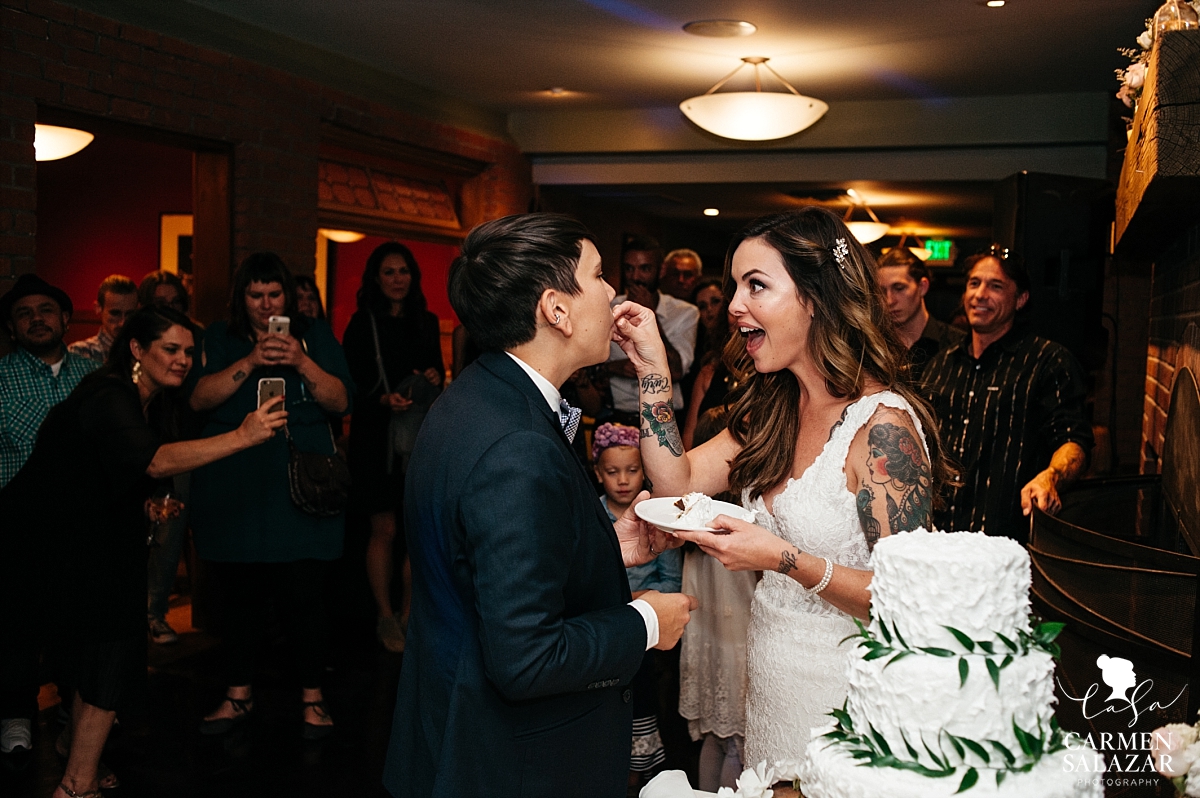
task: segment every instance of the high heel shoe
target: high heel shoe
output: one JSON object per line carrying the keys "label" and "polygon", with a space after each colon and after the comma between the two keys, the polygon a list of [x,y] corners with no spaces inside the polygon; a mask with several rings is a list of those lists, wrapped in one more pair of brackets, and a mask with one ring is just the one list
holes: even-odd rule
{"label": "high heel shoe", "polygon": [[216,718],[203,720],[199,728],[200,733],[204,735],[220,735],[229,732],[236,726],[248,720],[252,714],[253,704],[253,698],[240,699],[227,696],[223,699],[233,707],[235,714],[231,717]]}

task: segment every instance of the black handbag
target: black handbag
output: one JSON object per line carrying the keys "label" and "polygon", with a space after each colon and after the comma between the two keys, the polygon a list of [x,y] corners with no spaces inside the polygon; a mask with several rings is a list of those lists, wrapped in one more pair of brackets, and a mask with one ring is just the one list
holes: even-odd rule
{"label": "black handbag", "polygon": [[[283,429],[288,442],[289,450],[288,472],[290,493],[293,504],[305,514],[315,517],[331,517],[339,514],[347,507],[351,478],[347,464],[335,447],[333,454],[299,451],[286,425]],[[331,443],[333,438],[330,430]]]}
{"label": "black handbag", "polygon": [[392,414],[389,419],[387,462],[387,473],[391,474],[398,459],[401,473],[407,471],[408,463],[414,449],[418,432],[429,409],[441,393],[441,387],[431,384],[423,375],[413,374],[406,376],[393,388],[388,386],[374,314],[370,312],[369,317],[372,330],[379,379],[372,391],[381,386],[385,394],[399,392],[411,400],[412,404],[406,411]]}

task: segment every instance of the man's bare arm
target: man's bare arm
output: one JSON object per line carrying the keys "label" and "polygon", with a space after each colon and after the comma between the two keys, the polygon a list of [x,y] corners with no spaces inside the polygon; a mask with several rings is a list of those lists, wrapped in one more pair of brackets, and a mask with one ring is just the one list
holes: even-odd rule
{"label": "man's bare arm", "polygon": [[1081,476],[1087,465],[1087,454],[1080,445],[1070,440],[1054,452],[1049,467],[1038,474],[1021,490],[1021,502],[1023,515],[1029,516],[1035,504],[1046,513],[1054,515],[1061,509],[1060,490],[1065,488]]}

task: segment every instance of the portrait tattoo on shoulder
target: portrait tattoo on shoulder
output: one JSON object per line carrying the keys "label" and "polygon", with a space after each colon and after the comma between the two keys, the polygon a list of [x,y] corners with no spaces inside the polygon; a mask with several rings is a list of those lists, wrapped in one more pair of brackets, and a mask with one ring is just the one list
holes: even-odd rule
{"label": "portrait tattoo on shoulder", "polygon": [[865,483],[856,496],[856,504],[860,522],[868,547],[868,551],[872,551],[874,546],[878,541],[881,535],[881,527],[879,521],[874,518],[871,506],[875,495]]}
{"label": "portrait tattoo on shoulder", "polygon": [[640,382],[642,393],[649,394],[663,393],[670,390],[671,384],[669,379],[659,374],[648,374],[641,378]]}
{"label": "portrait tattoo on shoulder", "polygon": [[668,449],[673,456],[680,457],[683,453],[683,445],[671,403],[661,401],[653,403],[642,402],[642,414],[643,422],[640,438],[656,438],[659,444]]}
{"label": "portrait tattoo on shoulder", "polygon": [[910,531],[919,527],[928,526],[932,502],[932,483],[930,467],[926,460],[923,447],[910,428],[887,422],[873,424],[868,432],[868,455],[866,463],[872,482],[884,487],[887,503],[889,532]]}

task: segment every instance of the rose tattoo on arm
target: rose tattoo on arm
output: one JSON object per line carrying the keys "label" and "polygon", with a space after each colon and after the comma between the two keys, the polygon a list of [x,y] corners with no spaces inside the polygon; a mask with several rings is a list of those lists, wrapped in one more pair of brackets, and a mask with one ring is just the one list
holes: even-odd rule
{"label": "rose tattoo on arm", "polygon": [[683,444],[673,410],[669,402],[660,401],[652,403],[642,402],[642,417],[643,421],[640,438],[656,438],[659,444],[667,449],[675,458],[683,455]]}

